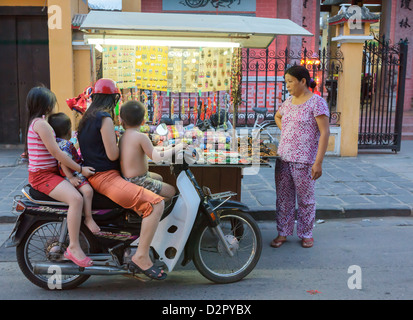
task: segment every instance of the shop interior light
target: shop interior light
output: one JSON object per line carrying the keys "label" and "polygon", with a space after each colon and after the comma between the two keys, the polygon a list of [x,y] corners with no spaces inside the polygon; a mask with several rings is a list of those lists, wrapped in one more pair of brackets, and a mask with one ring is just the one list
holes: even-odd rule
{"label": "shop interior light", "polygon": [[96,44],[95,47],[95,49],[99,51],[99,52],[103,52],[103,48],[100,44]]}
{"label": "shop interior light", "polygon": [[87,40],[88,44],[95,45],[125,45],[148,46],[157,46],[180,47],[203,47],[226,48],[235,48],[240,47],[240,43],[232,42],[210,41],[199,41],[177,40],[164,40],[142,39],[136,39],[130,38],[126,39],[118,38],[109,38],[88,38]]}

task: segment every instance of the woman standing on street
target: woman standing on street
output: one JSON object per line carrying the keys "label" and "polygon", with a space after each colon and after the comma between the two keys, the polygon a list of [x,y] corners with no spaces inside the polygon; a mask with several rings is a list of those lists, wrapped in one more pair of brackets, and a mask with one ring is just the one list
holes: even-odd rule
{"label": "woman standing on street", "polygon": [[315,201],[315,182],[322,174],[322,164],[328,144],[329,134],[329,112],[327,103],[324,99],[310,91],[309,87],[314,87],[315,83],[311,78],[307,69],[302,66],[293,66],[286,71],[285,78],[287,89],[291,96],[285,100],[275,115],[275,122],[282,132],[278,152],[281,159],[277,159],[275,171],[276,197],[276,219],[278,235],[271,243],[271,247],[279,248],[293,232],[295,223],[295,212],[296,196],[298,201],[297,224],[297,236],[302,239],[301,245],[306,248],[312,247],[314,242],[312,233],[316,210]]}

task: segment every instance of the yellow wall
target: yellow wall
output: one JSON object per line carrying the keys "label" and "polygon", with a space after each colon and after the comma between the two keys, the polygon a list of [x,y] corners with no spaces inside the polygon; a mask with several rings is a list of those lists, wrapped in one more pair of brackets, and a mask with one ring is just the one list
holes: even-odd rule
{"label": "yellow wall", "polygon": [[74,50],[74,88],[75,96],[83,92],[86,87],[93,85],[92,81],[91,72],[91,55],[90,51],[85,49],[79,50]]}
{"label": "yellow wall", "polygon": [[0,2],[0,6],[39,6],[43,7],[45,5],[45,1],[43,0],[3,0]]}
{"label": "yellow wall", "polygon": [[360,107],[361,76],[363,47],[363,43],[342,43],[341,48],[344,57],[343,62],[343,70],[340,74],[338,81],[337,111],[340,112],[341,140],[341,156],[357,156],[358,152],[358,134]]}
{"label": "yellow wall", "polygon": [[[71,1],[65,0],[48,0],[49,7],[53,5],[61,6],[62,14],[62,29],[49,29],[49,48],[50,70],[50,81],[51,89],[56,95],[58,102],[58,110],[70,114],[66,103],[66,99],[74,97],[74,69],[72,43],[71,14],[72,10]],[[51,15],[49,14],[49,19]]]}
{"label": "yellow wall", "polygon": [[122,11],[127,12],[141,12],[141,0],[122,0]]}

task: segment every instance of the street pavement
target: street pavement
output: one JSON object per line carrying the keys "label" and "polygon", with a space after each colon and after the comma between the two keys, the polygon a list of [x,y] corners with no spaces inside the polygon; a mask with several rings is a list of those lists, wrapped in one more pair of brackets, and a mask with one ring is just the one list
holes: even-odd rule
{"label": "street pavement", "polygon": [[[211,305],[222,304],[256,304],[269,314],[276,308],[276,300],[413,300],[412,274],[413,270],[413,244],[411,240],[413,217],[393,217],[329,219],[315,225],[314,232],[315,246],[310,249],[301,248],[299,237],[294,235],[281,247],[276,249],[268,246],[275,235],[274,222],[260,221],[259,225],[263,239],[263,250],[258,264],[247,277],[236,283],[219,285],[213,283],[201,276],[192,263],[184,267],[178,264],[165,281],[157,281],[143,282],[122,276],[93,276],[75,290],[45,290],[39,288],[27,280],[16,263],[15,248],[5,248],[0,245],[0,289],[0,300],[134,300],[134,306],[146,308],[150,305],[153,315],[158,318],[159,306],[165,307],[170,305],[191,306],[191,300],[200,300]],[[312,305],[312,308],[301,308],[304,316],[309,314],[316,315],[326,311],[321,305]],[[0,224],[0,244],[8,235],[7,228],[8,224]],[[254,319],[258,319],[259,308],[252,308]],[[251,300],[267,300],[263,304]],[[95,313],[97,308],[88,308]],[[198,313],[201,318],[205,313]],[[351,309],[353,315],[356,309]]]}
{"label": "street pavement", "polygon": [[[339,157],[329,156],[325,158],[323,165],[323,175],[316,181],[316,195],[317,219],[361,217],[404,216],[411,216],[413,207],[413,141],[402,141],[401,151],[396,154],[389,151],[360,151],[357,157]],[[274,165],[270,168],[261,168],[259,174],[254,176],[244,176],[242,184],[242,201],[246,203],[255,214],[256,218],[260,220],[273,220],[275,216],[275,205],[276,199],[275,192]]]}
{"label": "street pavement", "polygon": [[[0,299],[153,299],[174,300],[249,299],[268,300],[291,299],[321,300],[328,299],[412,299],[411,278],[412,266],[411,255],[413,248],[410,240],[413,223],[413,141],[402,141],[402,151],[396,154],[389,152],[361,152],[354,158],[326,156],[323,167],[323,176],[316,182],[317,215],[314,230],[315,246],[311,249],[303,249],[296,235],[290,237],[288,242],[278,249],[270,248],[269,243],[277,235],[274,221],[275,203],[274,167],[261,168],[259,174],[251,176],[244,175],[242,182],[242,201],[249,206],[259,223],[263,236],[263,251],[259,264],[247,278],[240,282],[228,285],[213,285],[199,274],[191,264],[187,267],[178,266],[163,283],[156,282],[142,283],[119,276],[109,277],[93,277],[76,290],[64,292],[52,292],[39,289],[26,280],[16,264],[15,248],[5,248],[4,243],[9,235],[16,218],[11,214],[12,199],[27,182],[27,166],[19,160],[22,148],[0,148],[0,287],[8,287],[8,292],[0,295]],[[358,267],[362,275],[362,289],[351,287]]]}
{"label": "street pavement", "polygon": [[[401,151],[396,154],[389,151],[360,151],[358,157],[339,157],[329,156],[325,158],[323,166],[323,175],[316,183],[317,219],[396,216],[411,216],[413,208],[413,141],[402,141]],[[27,181],[27,165],[19,159],[23,147],[0,147],[0,223],[12,222],[16,219],[11,212],[13,197],[18,194]],[[242,180],[241,199],[248,206],[257,220],[273,221],[275,216],[275,201],[274,162],[270,162],[271,167],[261,167],[257,175],[244,175]]]}

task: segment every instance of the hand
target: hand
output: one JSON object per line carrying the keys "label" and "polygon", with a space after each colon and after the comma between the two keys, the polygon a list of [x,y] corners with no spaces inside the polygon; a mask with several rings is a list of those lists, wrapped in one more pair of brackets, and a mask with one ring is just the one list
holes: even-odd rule
{"label": "hand", "polygon": [[175,153],[176,153],[185,149],[189,146],[188,145],[187,143],[181,143],[177,144],[174,148]]}
{"label": "hand", "polygon": [[91,176],[95,173],[95,169],[92,167],[84,166],[86,167],[82,167],[81,174],[85,177],[87,178]]}
{"label": "hand", "polygon": [[314,163],[312,167],[311,174],[312,181],[313,180],[317,180],[320,176],[321,178],[322,172],[322,164],[318,163]]}
{"label": "hand", "polygon": [[70,183],[75,187],[79,186],[81,183],[81,179],[75,176],[71,176],[73,177],[69,178]]}

